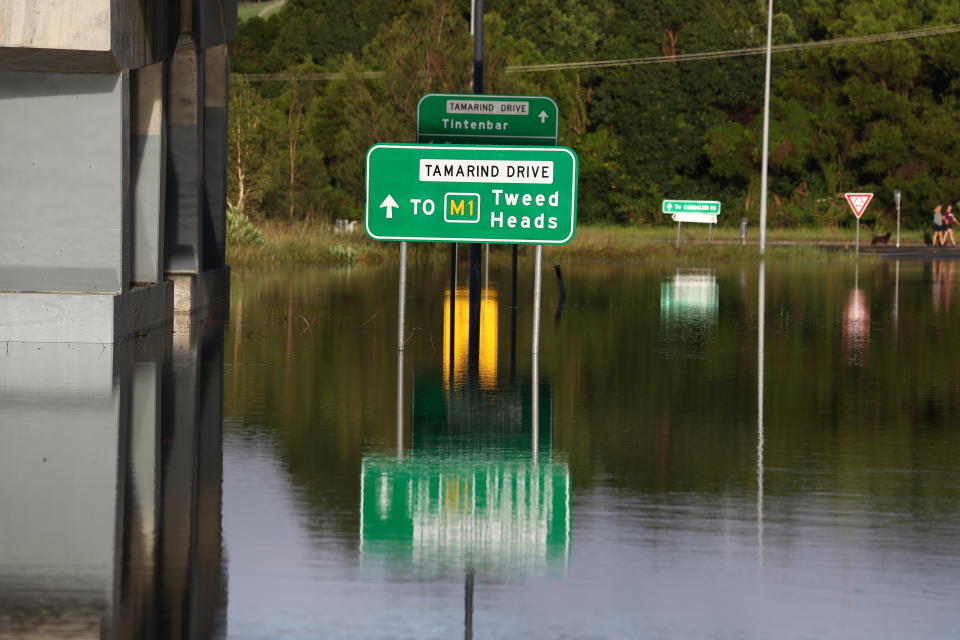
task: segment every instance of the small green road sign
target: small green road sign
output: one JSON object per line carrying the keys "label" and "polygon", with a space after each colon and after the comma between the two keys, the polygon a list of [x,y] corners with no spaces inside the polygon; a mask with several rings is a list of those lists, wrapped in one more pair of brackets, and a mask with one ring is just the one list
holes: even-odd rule
{"label": "small green road sign", "polygon": [[521,244],[565,244],[575,235],[578,173],[578,158],[574,151],[565,147],[521,147],[395,144],[376,144],[367,151],[365,225],[368,235],[377,240],[401,241],[472,242]]}
{"label": "small green road sign", "polygon": [[688,214],[692,213],[699,214],[719,215],[721,208],[721,203],[717,201],[676,200],[663,200],[662,205],[662,212],[665,214]]}
{"label": "small green road sign", "polygon": [[422,97],[418,105],[417,120],[417,140],[421,143],[486,144],[519,145],[556,145],[558,136],[558,107],[552,99],[540,96],[473,95],[467,94],[429,94]]}

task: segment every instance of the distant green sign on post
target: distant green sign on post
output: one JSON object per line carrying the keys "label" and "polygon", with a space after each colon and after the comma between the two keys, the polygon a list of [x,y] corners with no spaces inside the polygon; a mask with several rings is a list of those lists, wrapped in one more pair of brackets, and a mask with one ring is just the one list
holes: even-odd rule
{"label": "distant green sign on post", "polygon": [[664,200],[662,204],[662,212],[666,214],[689,213],[696,213],[714,215],[719,215],[721,208],[721,203],[717,201],[674,200]]}
{"label": "distant green sign on post", "polygon": [[573,238],[576,228],[578,158],[574,151],[565,147],[521,147],[399,144],[376,144],[368,150],[366,161],[366,192],[365,229],[373,239],[392,241],[479,242],[519,244],[564,244]]}
{"label": "distant green sign on post", "polygon": [[418,105],[417,120],[417,140],[421,143],[538,145],[548,146],[557,144],[558,132],[558,107],[552,99],[540,96],[473,95],[469,94],[429,94],[422,97]]}

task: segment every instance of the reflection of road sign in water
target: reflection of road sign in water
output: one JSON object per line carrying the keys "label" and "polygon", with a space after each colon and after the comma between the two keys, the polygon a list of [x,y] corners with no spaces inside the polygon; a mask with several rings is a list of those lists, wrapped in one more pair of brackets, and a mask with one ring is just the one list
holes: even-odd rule
{"label": "reflection of road sign in water", "polygon": [[566,147],[523,147],[377,144],[367,152],[365,222],[368,235],[377,240],[554,244],[564,244],[575,235],[578,164],[576,153]]}
{"label": "reflection of road sign in water", "polygon": [[719,286],[714,272],[703,270],[692,270],[688,271],[679,271],[672,277],[661,282],[661,321],[666,325],[678,324],[685,325],[708,326],[715,323],[718,312]]}
{"label": "reflection of road sign in water", "polygon": [[[450,290],[445,291],[443,311],[443,382],[446,387],[452,379],[454,386],[463,386],[466,378],[469,341],[469,288],[461,287],[456,290],[455,297],[453,367],[453,376],[450,375]],[[478,357],[479,388],[484,389],[492,389],[496,387],[498,347],[498,292],[490,286],[483,290],[480,305],[480,331]]]}
{"label": "reflection of road sign in water", "polygon": [[859,219],[866,209],[873,197],[874,193],[845,193],[844,195],[855,216]]}
{"label": "reflection of road sign in water", "polygon": [[417,120],[417,141],[423,143],[538,145],[556,145],[558,134],[558,107],[552,99],[540,96],[521,96],[446,94],[429,94],[422,97],[418,105]]}
{"label": "reflection of road sign in water", "polygon": [[[414,383],[410,435],[410,448],[413,456],[487,457],[492,453],[500,456],[506,452],[529,454],[533,447],[532,385],[527,380],[486,388],[479,394],[476,388],[455,381],[451,390],[445,375],[442,381],[438,375],[423,374],[416,377]],[[538,396],[538,448],[540,460],[549,458],[552,444],[552,394],[550,382],[540,378]]]}
{"label": "reflection of road sign in water", "polygon": [[469,567],[486,574],[499,574],[566,566],[570,539],[569,470],[565,463],[547,462],[534,463],[528,459],[449,460],[432,458],[399,460],[370,458],[363,462],[361,476],[361,553],[366,562],[378,557],[405,559],[422,568],[461,571]]}

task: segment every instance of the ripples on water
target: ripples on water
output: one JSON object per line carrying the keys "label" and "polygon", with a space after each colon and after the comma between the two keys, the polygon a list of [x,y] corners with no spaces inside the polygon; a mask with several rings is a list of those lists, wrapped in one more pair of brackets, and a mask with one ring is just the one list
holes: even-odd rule
{"label": "ripples on water", "polygon": [[[529,270],[522,271],[515,333],[511,333],[509,271],[494,263],[481,304],[482,328],[475,351],[470,351],[467,291],[455,289],[453,324],[446,269],[420,265],[409,273],[405,351],[397,412],[396,271],[389,268],[236,271],[232,283],[232,320],[223,334],[205,328],[184,343],[111,349],[107,357],[58,349],[0,351],[0,474],[0,637],[454,638],[664,638],[952,637],[960,626],[956,599],[960,584],[960,492],[957,367],[960,345],[954,262],[881,262],[862,266],[766,264],[762,284],[756,265],[689,269],[645,264],[566,264],[566,305],[559,315],[557,289],[546,279],[538,376],[532,380]],[[219,441],[221,387],[223,442]]]}

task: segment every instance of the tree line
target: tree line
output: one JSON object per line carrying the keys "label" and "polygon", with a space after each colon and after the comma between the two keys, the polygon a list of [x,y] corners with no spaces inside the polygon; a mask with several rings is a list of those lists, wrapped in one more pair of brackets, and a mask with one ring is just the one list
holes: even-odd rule
{"label": "tree line", "polygon": [[[560,144],[576,149],[581,159],[579,218],[585,222],[652,224],[662,221],[660,202],[665,198],[722,200],[721,222],[737,225],[741,216],[756,221],[759,207],[764,58],[760,55],[683,60],[684,54],[764,47],[766,40],[766,2],[717,0],[592,0],[486,0],[483,85],[487,93],[545,95],[556,99],[560,109]],[[417,101],[424,93],[470,93],[472,70],[469,1],[449,0],[290,0],[282,10],[264,19],[255,16],[239,25],[231,53],[232,73],[229,151],[229,205],[254,219],[325,220],[362,217],[365,151],[373,142],[415,142]],[[960,200],[960,174],[952,157],[960,146],[960,34],[945,35],[779,52],[773,57],[770,141],[770,225],[784,226],[849,224],[854,220],[841,196],[846,191],[872,191],[878,194],[864,218],[889,229],[894,221],[893,189],[903,190],[903,221],[908,226],[927,224],[933,205]],[[774,20],[775,44],[820,41],[960,23],[960,1],[830,0],[776,0]],[[561,62],[635,59],[661,57],[661,63],[516,72],[509,67]]]}

